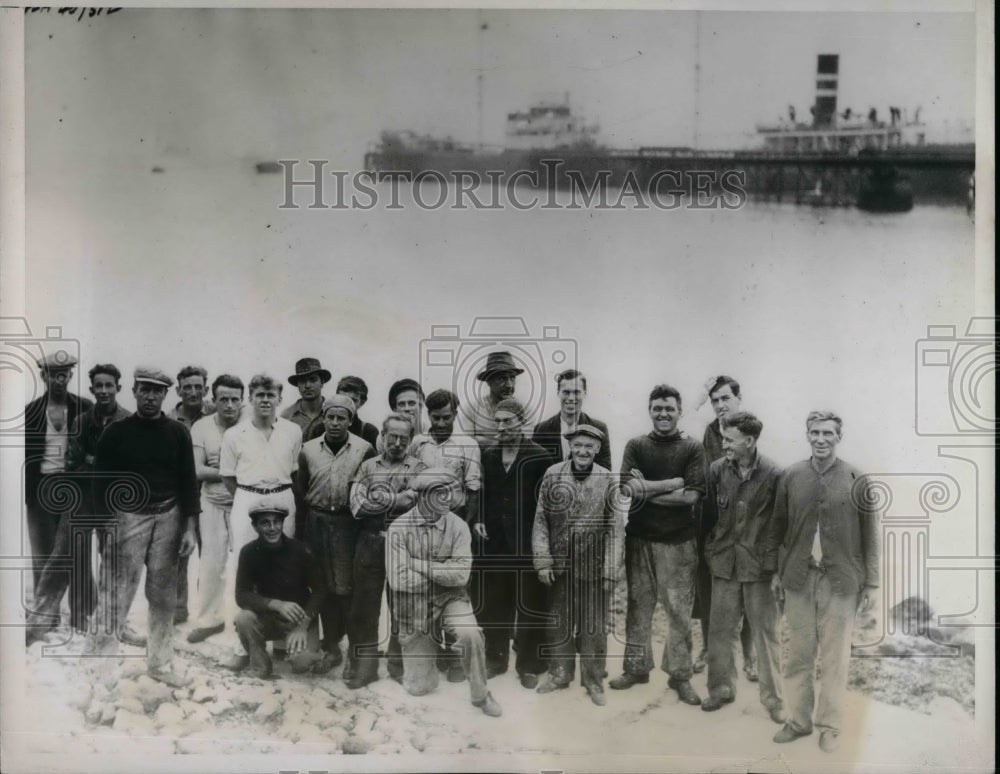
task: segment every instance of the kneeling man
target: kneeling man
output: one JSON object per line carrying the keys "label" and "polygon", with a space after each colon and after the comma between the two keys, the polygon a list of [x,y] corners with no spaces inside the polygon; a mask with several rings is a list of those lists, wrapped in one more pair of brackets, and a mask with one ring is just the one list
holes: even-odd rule
{"label": "kneeling man", "polygon": [[472,703],[489,716],[500,716],[503,711],[487,690],[484,638],[474,615],[466,588],[472,564],[471,533],[463,520],[451,512],[451,503],[457,495],[458,480],[444,467],[422,471],[411,485],[417,496],[416,507],[396,519],[387,529],[386,552],[386,569],[394,601],[393,608],[397,620],[404,667],[403,686],[412,695],[423,695],[433,690],[439,681],[436,660],[442,629],[456,640],[469,681]]}
{"label": "kneeling man", "polygon": [[239,608],[235,621],[235,628],[248,655],[243,657],[243,667],[249,665],[255,677],[266,679],[271,676],[272,664],[266,649],[267,641],[284,640],[295,671],[299,671],[320,658],[317,616],[325,594],[325,588],[319,566],[306,544],[283,534],[283,524],[290,511],[284,504],[260,501],[249,507],[249,518],[258,537],[240,550],[236,581],[236,601]]}

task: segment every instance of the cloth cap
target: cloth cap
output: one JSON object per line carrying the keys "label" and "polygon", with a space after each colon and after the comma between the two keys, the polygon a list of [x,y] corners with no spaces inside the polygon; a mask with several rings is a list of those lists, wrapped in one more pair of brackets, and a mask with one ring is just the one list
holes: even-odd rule
{"label": "cloth cap", "polygon": [[605,441],[604,433],[599,429],[589,424],[580,424],[575,428],[565,433],[564,436],[567,439],[571,439],[577,436],[582,435],[593,437],[602,443]]}
{"label": "cloth cap", "polygon": [[251,504],[248,510],[248,515],[252,521],[257,517],[267,514],[273,514],[278,515],[284,518],[289,515],[289,508],[281,503],[265,500],[261,500]]}
{"label": "cloth cap", "polygon": [[516,414],[519,418],[524,419],[526,415],[526,410],[523,404],[515,398],[505,398],[497,403],[494,409],[494,414],[499,411],[504,411]]}
{"label": "cloth cap", "polygon": [[335,395],[325,399],[322,408],[322,415],[325,416],[328,410],[334,408],[340,408],[347,411],[352,420],[356,413],[356,406],[353,399],[345,395],[339,394]]}
{"label": "cloth cap", "polygon": [[75,357],[64,350],[58,350],[58,351],[44,356],[43,358],[36,360],[36,364],[39,369],[49,371],[67,369],[77,365],[78,361]]}
{"label": "cloth cap", "polygon": [[423,400],[424,394],[420,385],[416,380],[409,378],[404,378],[393,383],[390,388],[388,394],[388,398],[390,409],[395,410],[396,399],[400,393],[408,391],[416,391]]}
{"label": "cloth cap", "polygon": [[454,473],[448,469],[443,467],[436,468],[428,468],[421,471],[414,476],[411,487],[414,491],[419,492],[440,486],[452,486],[458,484],[458,480]]}
{"label": "cloth cap", "polygon": [[134,371],[134,381],[139,382],[144,382],[168,388],[174,384],[173,379],[161,370],[149,367],[137,367]]}
{"label": "cloth cap", "polygon": [[504,373],[513,373],[517,375],[524,373],[524,369],[517,366],[510,352],[506,351],[489,353],[486,364],[479,372],[476,377],[479,381],[484,381],[497,374]]}
{"label": "cloth cap", "polygon": [[296,386],[300,378],[318,373],[323,383],[329,382],[332,378],[331,372],[321,367],[320,361],[316,358],[306,357],[297,361],[295,367],[295,374],[288,377],[288,382],[294,386]]}

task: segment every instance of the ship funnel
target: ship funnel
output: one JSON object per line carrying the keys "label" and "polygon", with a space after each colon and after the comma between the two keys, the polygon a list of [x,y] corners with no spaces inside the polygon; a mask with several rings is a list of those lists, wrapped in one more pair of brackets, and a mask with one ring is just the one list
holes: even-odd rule
{"label": "ship funnel", "polygon": [[819,54],[817,62],[816,87],[816,96],[813,111],[813,123],[815,127],[830,127],[834,124],[837,108],[837,97],[839,62],[839,54]]}

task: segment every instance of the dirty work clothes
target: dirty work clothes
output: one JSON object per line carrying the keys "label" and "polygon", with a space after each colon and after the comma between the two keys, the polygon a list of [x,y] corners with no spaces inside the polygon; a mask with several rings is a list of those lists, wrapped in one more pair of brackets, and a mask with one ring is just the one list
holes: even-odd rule
{"label": "dirty work clothes", "polygon": [[779,558],[779,572],[784,589],[803,590],[808,579],[813,544],[818,530],[823,564],[833,593],[844,595],[858,594],[863,585],[879,586],[880,540],[878,511],[864,508],[867,482],[864,476],[848,463],[838,459],[824,472],[819,472],[811,459],[791,465],[781,477],[775,499],[775,516],[778,531],[784,538]]}
{"label": "dirty work clothes", "polygon": [[[270,674],[272,667],[271,660],[267,653],[266,646],[268,641],[283,640],[296,628],[273,611],[259,613],[250,610],[242,609],[236,616],[235,627],[241,643],[250,655],[250,668],[258,674]],[[305,654],[296,654],[293,658],[300,659],[318,656],[319,646],[319,633],[317,621],[313,620],[308,626],[306,650]]]}
{"label": "dirty work clothes", "polygon": [[118,648],[118,632],[124,625],[138,587],[143,565],[146,569],[145,593],[148,604],[149,634],[147,648],[147,666],[150,671],[166,670],[171,663],[174,608],[176,600],[177,560],[183,529],[180,509],[175,506],[159,514],[117,512],[114,526],[109,532],[102,556],[103,565],[115,568],[106,574],[102,572],[100,592],[95,624],[96,631],[88,641],[86,654],[103,656],[116,655]]}
{"label": "dirty work clothes", "polygon": [[516,652],[515,668],[518,674],[540,674],[546,671],[547,661],[541,653],[548,638],[547,632],[553,621],[548,611],[550,607],[549,590],[542,584],[533,568],[526,563],[513,567],[496,564],[482,564],[477,561],[470,591],[479,613],[478,619],[484,632],[487,659],[491,667],[502,671],[508,668],[512,638]]}
{"label": "dirty work clothes", "polygon": [[678,544],[652,542],[637,537],[625,536],[625,559],[628,594],[624,672],[637,675],[649,674],[654,665],[652,643],[652,619],[657,601],[662,602],[667,618],[667,639],[660,667],[677,681],[690,679],[692,672],[691,647],[691,615],[693,604],[697,555],[694,538]]}
{"label": "dirty work clothes", "polygon": [[[353,564],[353,591],[346,625],[349,643],[349,657],[356,665],[355,675],[362,679],[373,679],[377,674],[378,666],[379,620],[383,591],[386,587],[385,548],[385,538],[382,534],[362,530],[357,538]],[[403,675],[402,655],[398,636],[398,626],[393,613],[391,593],[389,603],[391,621],[389,642],[387,650],[389,675]]]}
{"label": "dirty work clothes", "polygon": [[[847,684],[852,635],[859,594],[836,594],[829,573],[810,567],[803,587],[795,589],[785,588],[784,614],[789,636],[788,648],[783,666],[783,689],[789,724],[798,731],[807,732],[815,726],[822,731],[841,731],[843,727],[843,707]],[[818,701],[815,696],[815,676],[817,661],[819,666]],[[812,718],[815,702],[815,724]]]}
{"label": "dirty work clothes", "polygon": [[316,618],[326,591],[317,561],[305,543],[283,535],[280,544],[272,547],[266,544],[259,538],[243,547],[239,556],[237,576],[236,601],[240,608],[263,614],[270,612],[269,603],[275,600],[296,602],[312,618]]}
{"label": "dirty work clothes", "polygon": [[436,664],[439,644],[443,642],[442,630],[453,638],[461,652],[473,702],[483,701],[487,693],[484,638],[473,613],[466,589],[471,567],[471,536],[468,526],[454,513],[445,514],[429,524],[416,508],[399,517],[388,529],[386,543],[386,564],[404,662],[404,687],[415,696],[434,690],[438,679]]}
{"label": "dirty work clothes", "polygon": [[780,677],[780,646],[777,633],[778,619],[777,605],[770,587],[770,580],[746,582],[713,577],[712,601],[708,650],[708,684],[710,695],[720,697],[736,695],[732,677],[735,673],[733,649],[743,624],[744,612],[750,623],[757,660],[760,701],[769,710],[782,708]]}
{"label": "dirty work clothes", "polygon": [[575,673],[576,654],[579,653],[581,682],[582,686],[602,684],[606,668],[607,634],[607,612],[609,608],[611,584],[601,579],[586,579],[564,572],[556,575],[550,591],[551,604],[550,608],[556,623],[549,628],[547,642],[542,651],[549,661],[549,673],[555,682],[568,683],[572,681]]}
{"label": "dirty work clothes", "polygon": [[321,575],[328,593],[319,612],[323,627],[324,649],[334,650],[347,631],[348,621],[354,585],[353,576],[354,554],[360,527],[349,511],[334,513],[310,507],[307,515],[306,526],[306,541],[317,558]]}

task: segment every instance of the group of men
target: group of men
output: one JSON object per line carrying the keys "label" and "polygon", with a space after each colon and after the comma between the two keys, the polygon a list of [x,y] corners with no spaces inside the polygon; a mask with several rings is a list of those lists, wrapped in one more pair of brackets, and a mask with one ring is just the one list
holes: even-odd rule
{"label": "group of men", "polygon": [[[726,375],[705,384],[716,416],[700,443],[679,430],[682,396],[670,385],[654,386],[647,404],[652,431],[627,442],[618,474],[613,474],[608,426],[583,412],[588,380],[576,369],[555,375],[560,412],[529,430],[527,409],[515,396],[519,366],[509,352],[492,352],[476,377],[488,390],[469,407],[444,388],[427,395],[415,379],[399,379],[388,391],[389,412],[379,429],[358,417],[369,396],[363,379],[345,375],[329,398],[322,391],[333,375],[314,358],[300,359],[288,380],[301,396],[278,416],[284,385],[263,373],[248,382],[224,373],[209,385],[206,370],[188,365],[176,377],[179,402],[168,415],[161,407],[174,380],[158,369],[136,368],[133,379],[134,416],[117,405],[122,374],[108,363],[89,371],[93,404],[66,391],[75,360],[39,361],[47,392],[26,407],[26,503],[35,581],[28,642],[55,626],[68,585],[71,626],[89,630],[88,649],[113,654],[119,642],[147,646],[149,675],[175,687],[186,681],[171,669],[173,629],[188,617],[187,558],[198,550],[197,612],[187,639],[194,644],[231,630],[227,668],[270,678],[275,657],[288,658],[295,672],[326,673],[343,662],[343,680],[357,690],[377,680],[383,655],[389,675],[416,696],[434,689],[442,672],[452,681],[468,680],[472,702],[490,717],[502,714],[486,683],[509,668],[512,641],[520,685],[544,695],[572,685],[579,656],[580,682],[595,705],[603,706],[609,608],[621,564],[628,588],[623,672],[608,683],[616,691],[647,683],[653,666],[652,619],[658,601],[667,613],[667,635],[661,666],[680,701],[714,712],[735,699],[734,648],[742,630],[744,667],[771,719],[782,725],[773,741],[786,743],[819,729],[822,750],[838,747],[854,614],[872,605],[879,579],[878,519],[866,506],[864,476],[837,456],[843,421],[832,412],[811,412],[805,421],[811,457],[783,471],[757,448],[763,424],[741,408],[740,384]],[[148,637],[127,622],[144,565],[149,615]],[[707,662],[709,695],[703,702],[689,680]],[[82,492],[72,510],[54,493],[69,480]],[[95,584],[90,559],[92,532],[101,547],[100,580]],[[693,655],[691,619],[700,616],[705,648]],[[379,651],[383,592],[389,613],[387,646]],[[777,630],[782,616],[790,634],[783,658]]]}

